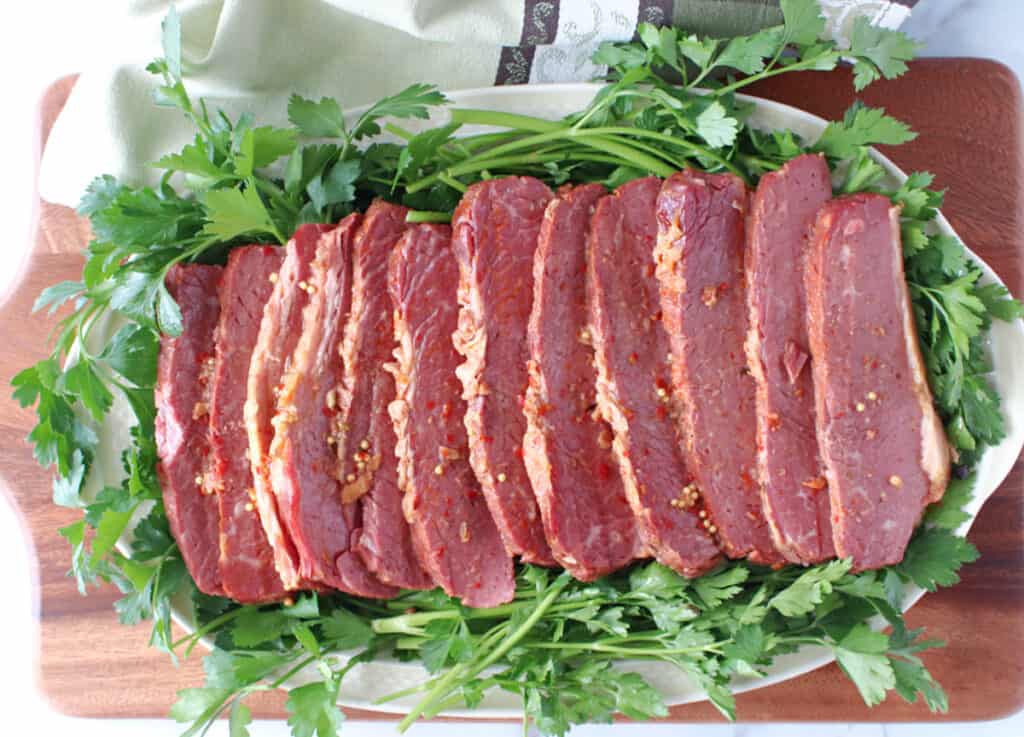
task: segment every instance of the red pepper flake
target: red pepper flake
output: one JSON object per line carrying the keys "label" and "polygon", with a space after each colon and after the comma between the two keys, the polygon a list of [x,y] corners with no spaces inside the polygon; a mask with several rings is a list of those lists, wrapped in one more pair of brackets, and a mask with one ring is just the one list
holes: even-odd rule
{"label": "red pepper flake", "polygon": [[514,454],[517,458],[522,459],[524,458],[524,455],[522,446],[517,446],[514,450]]}
{"label": "red pepper flake", "polygon": [[740,473],[740,477],[743,482],[748,488],[752,488],[756,486],[756,482],[748,471],[745,469]]}
{"label": "red pepper flake", "polygon": [[432,400],[428,400],[425,404],[425,408],[428,410],[432,410],[436,408],[436,404],[437,403]]}
{"label": "red pepper flake", "polygon": [[609,480],[612,476],[612,468],[606,463],[602,462],[597,465],[597,476],[602,480]]}
{"label": "red pepper flake", "polygon": [[814,491],[819,491],[823,489],[827,486],[827,480],[823,477],[819,476],[814,478],[808,479],[802,482],[802,486],[810,489]]}
{"label": "red pepper flake", "polygon": [[656,415],[659,420],[665,420],[668,415],[667,409],[664,404],[659,404],[656,409]]}

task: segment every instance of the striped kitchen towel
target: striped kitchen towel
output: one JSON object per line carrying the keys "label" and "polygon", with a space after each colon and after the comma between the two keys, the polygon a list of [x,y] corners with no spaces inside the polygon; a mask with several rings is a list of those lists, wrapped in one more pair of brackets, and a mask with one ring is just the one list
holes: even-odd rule
{"label": "striped kitchen towel", "polygon": [[[540,83],[590,80],[606,71],[590,59],[602,41],[633,39],[638,23],[672,24],[697,33],[722,37],[748,33],[782,21],[779,0],[180,0],[175,3],[182,20],[184,55],[189,92],[234,116],[249,111],[265,124],[285,124],[287,97],[294,91],[308,97],[333,96],[348,108],[364,104],[416,82],[429,82],[448,90],[501,84]],[[50,136],[40,174],[40,190],[45,200],[74,205],[93,176],[103,171],[129,182],[150,181],[155,173],[144,164],[186,143],[191,132],[178,113],[151,105],[154,78],[143,70],[146,63],[160,54],[159,27],[170,3],[158,0],[108,0],[95,8],[96,57],[83,61],[87,65]],[[906,19],[915,0],[819,0],[829,36],[844,41],[857,17],[863,16],[880,25],[894,29]]]}

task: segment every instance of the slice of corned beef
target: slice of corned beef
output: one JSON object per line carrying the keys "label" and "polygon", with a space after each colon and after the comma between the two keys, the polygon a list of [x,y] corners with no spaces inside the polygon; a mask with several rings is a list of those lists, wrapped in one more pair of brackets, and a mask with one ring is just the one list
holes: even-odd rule
{"label": "slice of corned beef", "polygon": [[461,385],[454,372],[461,358],[450,341],[458,320],[457,292],[459,272],[450,244],[450,227],[437,225],[411,226],[390,256],[389,289],[394,309],[394,324],[396,340],[395,363],[390,368],[396,376],[397,397],[389,407],[398,439],[399,482],[404,494],[404,511],[413,535],[417,556],[436,584],[471,607],[490,607],[512,600],[514,593],[512,559],[506,550],[468,460],[468,441],[463,419],[466,408]]}
{"label": "slice of corned beef", "polygon": [[747,194],[744,182],[731,174],[711,175],[686,169],[665,181],[658,198],[658,241],[655,253],[664,322],[672,344],[674,389],[679,399],[679,417],[687,460],[722,547],[730,557],[748,557],[756,563],[775,564],[783,560],[773,544],[762,508],[757,474],[755,386],[746,363],[744,343],[747,331],[744,267],[744,241]]}
{"label": "slice of corned beef", "polygon": [[181,308],[183,332],[177,337],[162,336],[155,396],[156,411],[155,436],[159,461],[157,468],[170,529],[177,542],[186,566],[200,591],[212,595],[224,595],[219,568],[219,512],[218,501],[207,481],[210,459],[209,401],[214,364],[214,336],[220,312],[218,293],[223,271],[221,267],[201,265],[175,265],[166,277],[166,288]]}
{"label": "slice of corned beef", "polygon": [[337,477],[337,456],[334,447],[344,430],[337,421],[336,396],[344,374],[340,349],[343,327],[348,316],[351,294],[351,245],[361,217],[353,213],[320,239],[307,288],[310,298],[303,312],[303,331],[283,379],[273,424],[275,432],[270,450],[271,475],[280,514],[300,557],[299,575],[355,595],[382,598],[391,597],[398,591],[376,579],[353,549],[360,524],[358,503],[344,504]]}
{"label": "slice of corned beef", "polygon": [[819,212],[805,270],[811,361],[815,389],[818,431],[831,499],[834,543],[838,556],[852,558],[855,570],[871,569],[899,562],[926,505],[941,499],[949,479],[950,454],[943,428],[933,406],[904,273],[898,208],[884,195],[860,194],[831,200]]}
{"label": "slice of corned beef", "polygon": [[346,431],[338,435],[338,478],[342,480],[342,501],[348,503],[361,502],[362,524],[355,547],[366,565],[381,581],[400,588],[417,589],[431,588],[431,581],[416,558],[409,529],[402,512],[402,496],[398,486],[395,434],[388,412],[388,406],[395,398],[395,378],[383,368],[392,357],[395,344],[391,302],[388,292],[388,263],[393,248],[405,230],[406,208],[377,200],[367,210],[353,244],[352,304],[342,346],[344,369],[343,390],[338,392],[338,420]]}
{"label": "slice of corned beef", "polygon": [[758,465],[762,505],[776,547],[790,562],[812,564],[835,556],[830,518],[831,510],[824,472],[821,466],[815,425],[814,390],[809,361],[803,264],[817,210],[831,198],[830,172],[822,155],[803,155],[788,162],[780,170],[763,175],[752,198],[747,226],[745,263],[749,325],[746,344],[747,362],[756,383]]}
{"label": "slice of corned beef", "polygon": [[541,181],[528,177],[508,177],[471,184],[453,217],[453,248],[460,267],[459,301],[461,308],[454,346],[466,359],[458,369],[467,403],[466,423],[470,441],[470,460],[508,550],[527,562],[550,564],[555,563],[544,535],[542,521],[523,460],[522,445],[526,422],[522,409],[528,380],[527,325],[531,308],[533,258],[544,210],[553,194]]}
{"label": "slice of corned beef", "polygon": [[221,311],[216,336],[216,358],[210,407],[213,485],[217,493],[220,509],[220,572],[225,593],[234,600],[245,603],[259,603],[283,598],[286,590],[274,566],[273,553],[258,515],[243,414],[248,370],[264,307],[273,287],[269,277],[278,272],[283,258],[282,249],[271,246],[248,246],[232,249],[223,275],[220,292]]}
{"label": "slice of corned beef", "polygon": [[615,432],[612,447],[618,460],[624,486],[646,544],[657,560],[686,576],[698,576],[720,561],[719,551],[705,526],[706,519],[685,463],[673,416],[670,373],[669,339],[661,322],[658,285],[654,275],[653,250],[656,236],[655,205],[661,181],[653,177],[631,181],[598,202],[591,223],[587,256],[587,300],[598,375],[597,386],[598,405]]}
{"label": "slice of corned beef", "polygon": [[534,259],[533,306],[529,324],[530,377],[525,406],[527,429],[524,439],[525,464],[540,508],[546,536],[556,560],[576,578],[587,581],[617,570],[646,553],[634,515],[628,501],[611,447],[611,430],[597,412],[594,355],[589,336],[586,296],[586,241],[595,204],[606,192],[602,185],[590,184],[560,192],[547,206]]}
{"label": "slice of corned beef", "polygon": [[247,395],[244,412],[249,445],[249,457],[259,517],[274,554],[275,565],[285,587],[289,589],[308,588],[314,584],[300,577],[298,553],[280,516],[277,500],[270,478],[269,450],[274,433],[272,419],[276,411],[281,380],[302,333],[302,312],[309,300],[308,283],[319,237],[334,226],[306,224],[299,227],[285,248],[285,258],[278,274],[268,278],[273,282],[273,290],[263,310],[258,336],[249,366],[247,380]]}

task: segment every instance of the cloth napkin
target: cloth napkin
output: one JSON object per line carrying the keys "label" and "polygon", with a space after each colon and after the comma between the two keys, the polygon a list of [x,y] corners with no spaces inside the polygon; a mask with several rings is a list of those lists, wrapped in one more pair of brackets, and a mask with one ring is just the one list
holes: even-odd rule
{"label": "cloth napkin", "polygon": [[[778,0],[187,0],[175,3],[182,20],[182,46],[187,88],[193,97],[201,96],[233,117],[248,111],[262,124],[286,125],[286,100],[293,91],[308,97],[333,96],[346,108],[366,104],[415,82],[433,83],[446,90],[505,84],[587,81],[605,72],[589,58],[602,41],[632,39],[638,23],[673,24],[698,33],[724,37],[748,33],[782,21]],[[97,7],[95,56],[88,62],[51,134],[40,170],[40,193],[48,201],[75,206],[90,179],[105,172],[129,183],[154,183],[156,173],[145,164],[185,144],[194,134],[178,112],[152,105],[155,80],[143,67],[160,53],[160,21],[171,3],[161,0],[108,0]],[[859,15],[890,29],[900,26],[917,0],[820,0],[829,35],[842,42]]]}

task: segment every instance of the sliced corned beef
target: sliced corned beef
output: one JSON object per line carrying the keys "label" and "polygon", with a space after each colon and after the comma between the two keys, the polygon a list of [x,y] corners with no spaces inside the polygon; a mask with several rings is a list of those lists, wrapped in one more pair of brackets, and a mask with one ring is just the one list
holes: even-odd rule
{"label": "sliced corned beef", "polygon": [[551,564],[555,562],[544,536],[542,522],[523,460],[522,442],[526,424],[522,409],[527,383],[527,324],[531,308],[533,257],[544,210],[553,195],[541,181],[528,177],[508,177],[471,184],[453,217],[453,248],[461,270],[458,297],[461,308],[454,346],[466,359],[458,369],[467,402],[466,423],[470,440],[471,462],[508,551],[528,562]]}
{"label": "sliced corned beef", "polygon": [[598,371],[597,392],[599,408],[614,430],[612,447],[618,459],[625,489],[647,547],[659,561],[686,576],[698,576],[719,562],[719,552],[709,533],[686,466],[673,417],[669,339],[661,322],[658,285],[654,275],[653,251],[657,232],[654,209],[661,181],[653,177],[631,181],[598,202],[592,221],[587,254],[587,295],[592,338]]}
{"label": "sliced corned beef", "polygon": [[338,437],[339,477],[342,481],[342,501],[349,503],[361,500],[362,522],[355,548],[367,566],[381,581],[400,588],[421,589],[431,587],[431,581],[416,559],[408,526],[402,513],[402,496],[398,486],[395,435],[388,412],[388,404],[395,399],[395,380],[383,367],[392,357],[395,343],[391,302],[388,292],[388,262],[395,244],[405,230],[406,208],[377,200],[368,208],[353,244],[352,304],[343,340],[344,383],[337,396],[338,420],[345,429]]}
{"label": "sliced corned beef", "polygon": [[814,393],[806,325],[806,304],[802,266],[817,210],[831,198],[830,171],[822,155],[808,155],[793,159],[780,169],[762,177],[752,198],[748,222],[745,261],[749,325],[746,345],[747,361],[756,385],[758,466],[763,509],[777,549],[791,562],[811,564],[833,557],[830,502],[819,454],[814,415]]}
{"label": "sliced corned beef", "polygon": [[249,442],[249,456],[258,512],[267,538],[273,550],[275,566],[286,589],[306,588],[313,584],[299,576],[299,556],[285,526],[281,522],[277,501],[269,475],[269,451],[274,432],[271,422],[277,408],[277,396],[282,376],[302,333],[302,311],[309,299],[307,288],[318,240],[331,226],[316,224],[304,224],[298,228],[285,248],[285,257],[278,274],[268,278],[274,286],[262,313],[259,332],[248,369],[246,402],[244,406],[245,423]]}
{"label": "sliced corned beef", "polygon": [[156,409],[155,436],[159,461],[157,468],[170,529],[178,545],[187,568],[200,591],[212,595],[224,595],[219,566],[219,510],[217,498],[206,481],[210,462],[209,402],[214,363],[214,336],[220,312],[218,293],[223,271],[221,267],[201,265],[175,265],[166,277],[166,287],[181,309],[183,330],[178,337],[161,337],[155,398]]}
{"label": "sliced corned beef", "polygon": [[832,200],[819,211],[805,270],[811,359],[816,398],[818,430],[833,512],[833,535],[837,555],[852,558],[856,570],[876,568],[901,561],[909,539],[927,504],[941,499],[949,477],[950,455],[943,427],[933,407],[904,274],[898,209],[883,195],[861,194]]}
{"label": "sliced corned beef", "polygon": [[404,508],[419,559],[437,585],[469,606],[490,607],[512,600],[514,593],[512,560],[503,543],[468,460],[469,448],[463,418],[466,408],[461,385],[454,372],[461,358],[450,341],[458,320],[457,292],[459,272],[450,244],[451,228],[437,225],[420,225],[411,227],[390,256],[389,289],[394,308],[395,350],[396,363],[390,367],[396,376],[397,398],[389,407],[398,438],[399,482],[404,494]]}
{"label": "sliced corned beef", "polygon": [[775,564],[783,560],[774,546],[762,509],[757,471],[755,386],[746,363],[744,343],[747,331],[744,268],[744,220],[747,208],[747,191],[740,178],[726,174],[713,175],[687,170],[666,179],[658,197],[658,241],[655,251],[663,317],[672,344],[674,389],[679,399],[679,420],[688,462],[723,549],[731,557],[748,557],[756,563]]}
{"label": "sliced corned beef", "polygon": [[561,192],[547,205],[534,260],[533,306],[529,324],[530,381],[526,396],[527,430],[524,439],[525,464],[540,508],[546,536],[556,560],[579,580],[591,580],[619,569],[646,553],[633,512],[628,502],[610,443],[611,431],[597,411],[594,354],[589,335],[586,295],[586,243],[592,214],[597,201],[607,191],[597,183]]}
{"label": "sliced corned beef", "polygon": [[337,456],[333,446],[344,429],[338,425],[335,398],[344,373],[339,347],[351,300],[351,245],[361,217],[354,213],[343,220],[337,227],[320,238],[307,289],[310,300],[303,311],[303,331],[283,378],[273,425],[275,431],[270,450],[271,479],[277,498],[278,510],[299,555],[299,572],[302,577],[357,595],[383,598],[393,596],[397,590],[376,579],[353,549],[360,521],[358,503],[344,504],[337,474]]}
{"label": "sliced corned beef", "polygon": [[278,272],[283,258],[282,249],[271,246],[249,246],[234,249],[230,254],[223,276],[220,292],[221,311],[216,337],[216,358],[210,407],[210,419],[214,485],[220,504],[220,573],[226,596],[244,603],[272,601],[283,597],[286,590],[274,566],[273,553],[259,519],[243,416],[247,376],[252,352],[257,339],[264,306],[273,288],[269,276]]}

